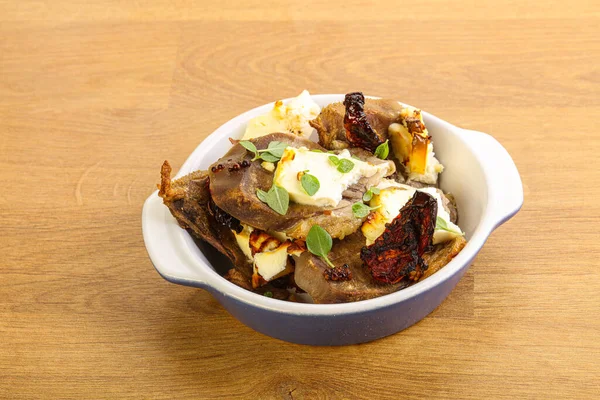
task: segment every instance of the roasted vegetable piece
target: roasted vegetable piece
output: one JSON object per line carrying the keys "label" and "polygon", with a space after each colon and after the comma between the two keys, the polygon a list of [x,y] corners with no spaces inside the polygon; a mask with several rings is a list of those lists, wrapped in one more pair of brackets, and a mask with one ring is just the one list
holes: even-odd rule
{"label": "roasted vegetable piece", "polygon": [[428,149],[431,139],[424,124],[420,110],[412,108],[404,108],[400,114],[401,118],[400,123],[391,124],[388,129],[388,133],[392,144],[393,151],[397,159],[411,172],[421,174],[425,174],[428,154]]}
{"label": "roasted vegetable piece", "polygon": [[358,92],[354,92],[346,94],[344,102],[345,110],[344,125],[346,132],[346,137],[348,141],[352,146],[366,149],[372,153],[376,150],[377,146],[383,143],[386,139],[385,133],[378,133],[369,123],[364,109],[365,99],[362,93]]}
{"label": "roasted vegetable piece", "polygon": [[422,257],[425,251],[431,248],[437,213],[437,201],[431,196],[423,192],[417,191],[411,199],[400,211],[399,215],[387,226],[385,231],[372,245],[363,247],[360,255],[363,262],[375,280],[381,283],[394,284],[406,278],[411,281],[418,281],[428,267]]}

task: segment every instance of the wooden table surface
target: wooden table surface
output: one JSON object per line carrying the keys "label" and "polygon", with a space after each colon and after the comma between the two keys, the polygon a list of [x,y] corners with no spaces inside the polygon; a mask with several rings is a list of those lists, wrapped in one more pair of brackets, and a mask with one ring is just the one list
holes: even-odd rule
{"label": "wooden table surface", "polygon": [[[600,144],[600,7],[596,1],[480,1],[425,0],[400,6],[391,0],[372,5],[364,1],[215,1],[0,1],[0,347],[0,399],[41,398],[166,398],[279,399],[353,398],[376,399],[419,398],[600,398],[600,190],[598,185]],[[290,344],[258,334],[231,317],[206,291],[166,283],[154,270],[146,254],[141,233],[141,206],[158,181],[160,164],[167,158],[176,170],[206,135],[236,114],[263,103],[295,95],[305,88],[314,93],[342,93],[355,90],[403,100],[460,126],[491,133],[510,151],[522,175],[526,204],[515,218],[495,231],[460,284],[433,314],[409,329],[373,343],[337,348],[320,348]]]}

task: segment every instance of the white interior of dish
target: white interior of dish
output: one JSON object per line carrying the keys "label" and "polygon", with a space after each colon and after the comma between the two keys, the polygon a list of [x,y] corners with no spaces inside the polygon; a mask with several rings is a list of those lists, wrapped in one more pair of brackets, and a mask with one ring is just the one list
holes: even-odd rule
{"label": "white interior of dish", "polygon": [[[446,168],[440,177],[440,188],[455,195],[459,212],[459,224],[469,241],[464,249],[445,267],[431,277],[399,292],[373,299],[352,303],[329,305],[302,304],[278,301],[247,291],[225,280],[215,272],[214,268],[186,231],[181,229],[156,194],[149,198],[148,215],[143,216],[152,219],[147,224],[150,229],[163,230],[152,234],[165,236],[159,248],[147,247],[152,260],[178,258],[180,262],[164,263],[156,267],[166,279],[187,285],[207,287],[251,304],[283,312],[309,313],[313,314],[365,310],[402,300],[431,287],[448,278],[462,266],[470,262],[479,250],[498,221],[488,211],[489,177],[482,166],[483,162],[473,145],[467,139],[467,132],[423,111],[424,121],[433,139],[435,154]],[[241,138],[248,120],[265,113],[274,106],[270,103],[237,116],[223,125],[201,143],[184,164],[176,176],[181,177],[195,170],[207,168],[231,148],[228,138]],[[343,100],[343,95],[312,95],[313,99],[322,107],[334,102]]]}

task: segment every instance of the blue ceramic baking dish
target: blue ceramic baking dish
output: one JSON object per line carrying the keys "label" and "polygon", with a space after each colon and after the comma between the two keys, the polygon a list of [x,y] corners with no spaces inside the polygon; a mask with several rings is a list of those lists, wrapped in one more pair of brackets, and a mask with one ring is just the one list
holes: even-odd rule
{"label": "blue ceramic baking dish", "polygon": [[[425,123],[435,142],[436,155],[446,167],[439,181],[443,191],[454,193],[459,211],[461,228],[465,231],[468,242],[464,249],[447,265],[429,278],[398,292],[373,299],[343,304],[306,304],[281,301],[250,292],[231,283],[217,273],[219,260],[207,246],[198,246],[186,231],[182,230],[155,192],[144,203],[142,218],[143,237],[152,263],[162,277],[170,282],[206,289],[234,316],[246,325],[263,334],[294,343],[316,345],[346,345],[371,341],[401,331],[422,319],[435,309],[449,294],[464,274],[494,229],[516,214],[523,204],[522,183],[516,166],[504,147],[491,136],[484,133],[462,129],[423,111]],[[196,170],[205,169],[231,147],[228,137],[240,138],[248,120],[273,108],[271,103],[246,112],[225,123],[203,141],[190,156],[179,171],[177,178]],[[344,94],[311,96],[322,107],[335,101],[343,101]]]}

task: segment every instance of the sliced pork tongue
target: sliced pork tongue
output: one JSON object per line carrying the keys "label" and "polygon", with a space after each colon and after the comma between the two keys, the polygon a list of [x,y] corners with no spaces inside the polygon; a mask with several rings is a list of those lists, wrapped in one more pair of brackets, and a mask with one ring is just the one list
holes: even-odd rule
{"label": "sliced pork tongue", "polygon": [[161,180],[159,195],[181,227],[190,231],[196,237],[208,243],[221,253],[227,256],[244,277],[249,280],[252,274],[252,267],[239,247],[232,230],[237,228],[239,221],[233,219],[215,208],[211,201],[210,193],[208,189],[208,173],[204,171],[196,171],[172,182],[170,176],[172,169],[166,160],[161,168]]}
{"label": "sliced pork tongue", "polygon": [[159,187],[159,195],[181,227],[185,229],[194,237],[208,243],[218,251],[227,257],[236,268],[230,268],[224,278],[243,288],[261,293],[271,292],[272,296],[282,300],[288,299],[289,293],[285,287],[280,287],[270,283],[254,291],[250,283],[252,275],[252,266],[238,245],[232,230],[238,230],[239,221],[218,208],[211,200],[209,189],[208,176],[207,171],[196,171],[192,173],[174,181],[170,180],[171,167],[166,160],[161,168],[161,183]]}
{"label": "sliced pork tongue", "polygon": [[328,280],[325,272],[330,268],[322,259],[307,252],[303,253],[295,262],[295,281],[298,286],[309,294],[315,303],[342,303],[369,299],[392,293],[409,285],[406,281],[391,285],[381,285],[374,281],[368,270],[364,267],[359,255],[362,248],[365,244],[365,239],[360,231],[347,237],[343,240],[336,240],[328,257],[337,267],[347,264],[352,276],[350,280]]}
{"label": "sliced pork tongue", "polygon": [[[344,192],[342,201],[335,207],[327,208],[290,203],[286,216],[278,214],[256,196],[257,189],[268,191],[272,185],[274,173],[264,168],[260,160],[251,162],[253,155],[239,144],[235,144],[228,153],[211,166],[209,172],[211,197],[217,206],[243,223],[262,230],[282,232],[295,239],[305,239],[311,227],[316,224],[326,229],[333,238],[342,238],[355,232],[359,229],[364,219],[355,218],[352,212],[352,204],[371,186],[375,186],[384,177],[379,174],[369,178],[364,178]],[[324,150],[321,146],[307,139],[284,133],[274,133],[251,140],[258,150],[265,149],[271,141],[283,142],[292,147]],[[392,162],[378,159],[369,153],[360,149],[353,149],[352,153],[363,160],[374,164],[389,163],[392,172],[394,167]]]}

